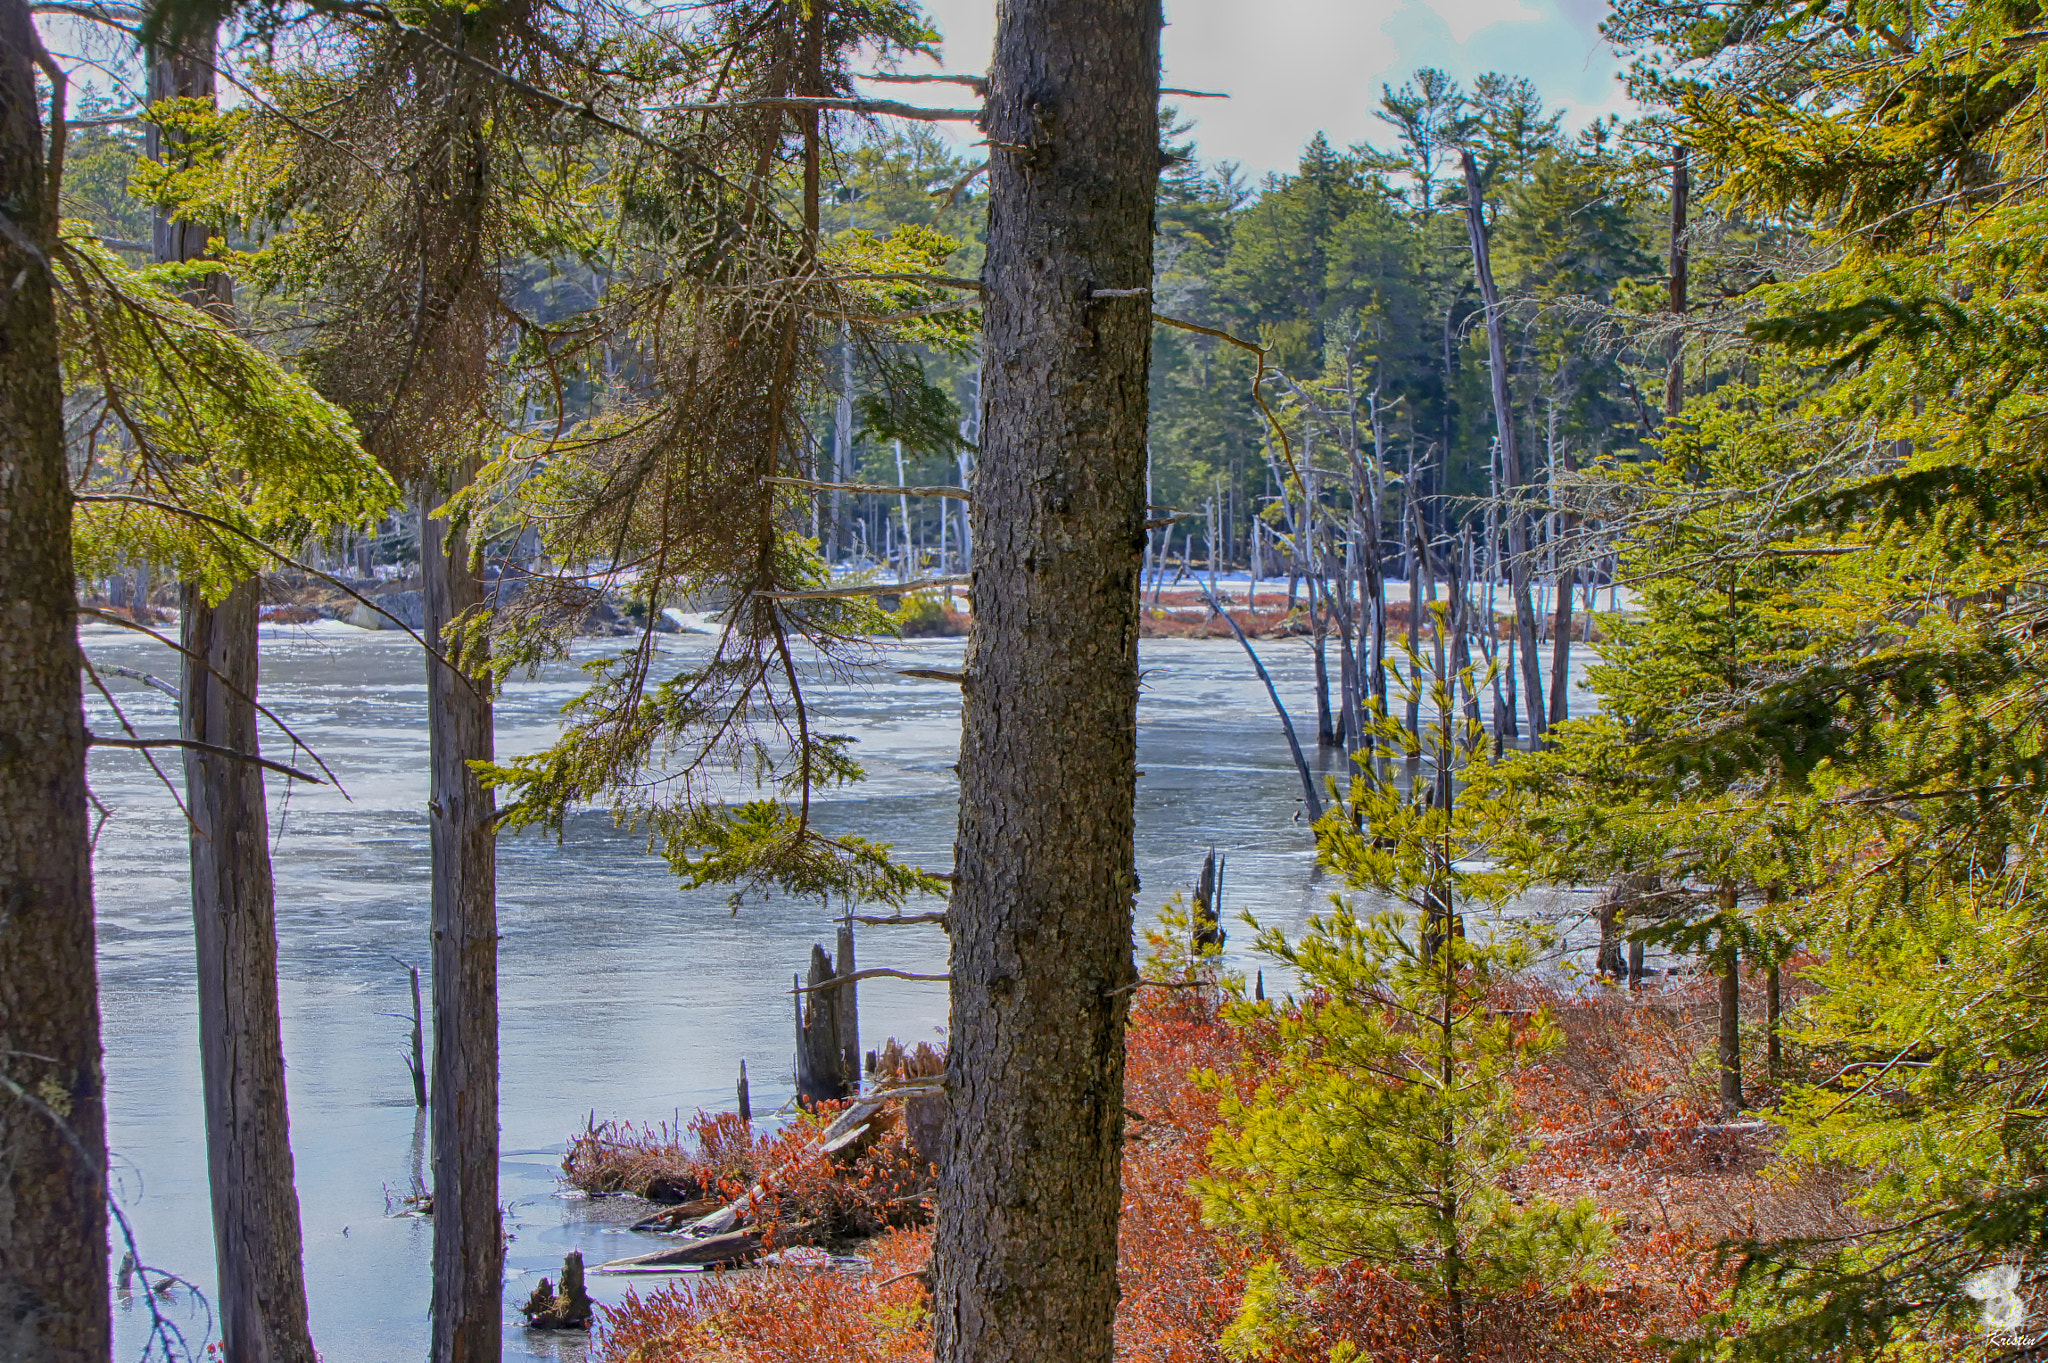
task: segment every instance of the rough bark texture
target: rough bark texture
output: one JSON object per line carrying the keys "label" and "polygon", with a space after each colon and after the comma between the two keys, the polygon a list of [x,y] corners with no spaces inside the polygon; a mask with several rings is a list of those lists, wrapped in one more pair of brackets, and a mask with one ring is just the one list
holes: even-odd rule
{"label": "rough bark texture", "polygon": [[[814,943],[804,991],[797,996],[795,1074],[797,1096],[809,1107],[847,1097],[848,1082],[840,1036],[841,1013],[837,997],[849,986],[826,988],[837,973],[833,961],[822,945]],[[857,1062],[851,1076],[858,1078]]]}
{"label": "rough bark texture", "polygon": [[[494,798],[469,764],[493,758],[493,728],[489,684],[481,669],[453,656],[454,667],[428,656],[430,731],[434,1054],[431,1109],[434,1200],[434,1312],[432,1357],[439,1363],[495,1363],[501,1356],[503,1238],[499,1200],[497,933],[495,909]],[[431,513],[442,501],[439,488],[423,502],[422,551],[428,641],[445,654],[453,645],[448,626],[481,602],[481,585],[471,567],[468,537]],[[474,475],[472,462],[451,479],[458,487]]]}
{"label": "rough bark texture", "polygon": [[1138,573],[1142,553],[1150,318],[1145,297],[1091,298],[1092,289],[1141,290],[1151,284],[1153,207],[1159,163],[1157,105],[1160,10],[1157,0],[1004,0],[988,97],[991,203],[985,284],[982,441],[973,507],[975,613],[965,668],[957,881],[950,912],[952,999],[948,1071],[950,1109],[935,1247],[935,1357],[943,1363],[1108,1363],[1112,1356],[1123,1110],[1124,1035],[1132,968]]}
{"label": "rough bark texture", "polygon": [[[276,973],[277,953],[273,882],[262,771],[256,766],[189,750],[184,754],[204,1108],[218,1280],[216,1302],[226,1363],[314,1363],[303,1270],[301,1223],[291,1155]],[[252,577],[213,607],[190,582],[181,587],[182,681],[180,699],[181,734],[187,739],[251,753],[257,752],[258,620],[259,584]],[[150,64],[149,99],[210,98],[216,93],[211,41],[157,56]],[[153,255],[163,263],[204,258],[207,226],[157,215]],[[188,300],[223,313],[231,306],[230,280],[223,273],[186,286]],[[176,159],[181,134],[150,125],[147,150],[153,159]]]}
{"label": "rough bark texture", "polygon": [[[859,1035],[857,984],[847,983],[832,991],[841,1055],[840,1069],[845,1082],[853,1090],[858,1090],[862,1069],[862,1059]],[[854,932],[850,919],[837,930],[835,973],[841,976],[852,976],[857,970]]]}
{"label": "rough bark texture", "polygon": [[[1556,545],[1555,607],[1551,631],[1553,647],[1548,720],[1553,727],[1569,718],[1569,673],[1573,626],[1573,594],[1577,584],[1577,566],[1569,560],[1578,519],[1569,512],[1560,512],[1561,542]],[[1569,448],[1558,450],[1558,469],[1568,477],[1573,471]]]}
{"label": "rough bark texture", "polygon": [[1740,957],[1734,945],[1724,942],[1717,966],[1718,1003],[1717,1050],[1718,1094],[1723,1115],[1733,1115],[1744,1107],[1740,1037]]}
{"label": "rough bark texture", "polygon": [[107,1221],[104,1198],[105,1128],[89,857],[80,658],[75,632],[70,500],[63,437],[58,341],[51,280],[38,253],[53,235],[54,213],[46,195],[42,128],[33,79],[34,36],[23,0],[0,0],[0,209],[17,235],[0,236],[0,595],[0,1078],[0,1351],[0,1358],[53,1363],[105,1363],[110,1349]]}
{"label": "rough bark texture", "polygon": [[1488,336],[1491,389],[1502,456],[1504,508],[1509,557],[1508,567],[1519,647],[1528,731],[1532,742],[1540,748],[1547,725],[1540,660],[1537,652],[1536,621],[1530,589],[1527,516],[1521,504],[1525,486],[1512,400],[1509,390],[1503,314],[1491,268],[1481,189],[1477,167],[1469,151],[1461,155],[1468,198],[1466,212]]}
{"label": "rough bark texture", "polygon": [[[277,947],[267,819],[261,770],[254,765],[187,749],[184,759],[190,828],[190,869],[196,947],[202,1082],[218,1280],[217,1306],[225,1358],[231,1363],[314,1363],[302,1262],[301,1225],[290,1144],[277,986]],[[180,713],[183,737],[244,752],[257,752],[257,583],[244,581],[215,608],[190,584],[182,589],[183,664]]]}

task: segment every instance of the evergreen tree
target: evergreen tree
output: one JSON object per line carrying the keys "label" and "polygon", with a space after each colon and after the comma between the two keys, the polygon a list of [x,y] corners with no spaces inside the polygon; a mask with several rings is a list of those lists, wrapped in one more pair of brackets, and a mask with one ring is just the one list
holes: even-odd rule
{"label": "evergreen tree", "polygon": [[[1201,1184],[1207,1219],[1280,1238],[1310,1265],[1359,1260],[1413,1286],[1443,1315],[1446,1357],[1459,1363],[1473,1355],[1473,1328],[1489,1300],[1539,1282],[1554,1290],[1591,1274],[1611,1238],[1587,1198],[1568,1207],[1510,1190],[1513,1171],[1528,1153],[1515,1128],[1513,1074],[1560,1042],[1548,1015],[1519,1018],[1494,1012],[1491,990],[1502,977],[1528,964],[1529,942],[1509,934],[1481,936],[1462,916],[1469,906],[1498,907],[1516,888],[1513,875],[1471,868],[1502,824],[1487,775],[1468,761],[1482,735],[1458,713],[1453,679],[1410,658],[1412,685],[1426,685],[1437,717],[1420,738],[1382,713],[1375,717],[1378,736],[1394,757],[1361,761],[1348,798],[1318,826],[1319,858],[1356,889],[1385,895],[1406,907],[1362,918],[1339,895],[1296,944],[1273,928],[1260,931],[1258,949],[1295,973],[1304,994],[1301,1003],[1236,1002],[1233,1019],[1275,1037],[1245,1064],[1253,1097],[1225,1097],[1209,1157],[1218,1173]],[[1260,1357],[1284,1339],[1285,1304],[1278,1265],[1269,1260],[1253,1277],[1223,1347],[1238,1356]],[[1394,777],[1404,765],[1410,780],[1404,791]],[[1460,778],[1479,782],[1458,799]]]}

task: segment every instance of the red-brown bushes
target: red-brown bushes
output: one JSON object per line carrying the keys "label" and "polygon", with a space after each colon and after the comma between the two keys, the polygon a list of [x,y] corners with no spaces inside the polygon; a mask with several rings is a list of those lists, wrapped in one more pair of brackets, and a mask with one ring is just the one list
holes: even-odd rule
{"label": "red-brown bushes", "polygon": [[928,1311],[922,1286],[913,1278],[888,1279],[913,1272],[930,1254],[929,1231],[898,1231],[875,1240],[869,1274],[857,1278],[833,1270],[785,1269],[713,1274],[639,1295],[631,1292],[620,1308],[599,1307],[600,1325],[594,1356],[609,1363],[666,1363],[715,1359],[722,1363],[899,1363],[928,1357]]}
{"label": "red-brown bushes", "polygon": [[[1663,1356],[1656,1339],[1687,1334],[1725,1286],[1713,1245],[1740,1224],[1829,1217],[1839,1201],[1809,1182],[1781,1187],[1758,1177],[1754,1161],[1717,1165],[1675,1138],[1647,1140],[1612,1133],[1715,1123],[1701,1103],[1683,985],[1646,1002],[1623,995],[1577,1000],[1528,985],[1503,1007],[1553,1006],[1567,1043],[1523,1082],[1519,1107],[1542,1148],[1519,1176],[1555,1195],[1590,1193],[1618,1234],[1601,1283],[1555,1293],[1538,1284],[1490,1307],[1471,1322],[1472,1358],[1495,1363],[1643,1363]],[[1249,1082],[1235,1062],[1268,1044],[1263,1034],[1225,1023],[1214,990],[1143,990],[1132,1011],[1126,1091],[1130,1120],[1125,1158],[1117,1353],[1131,1363],[1227,1363],[1218,1340],[1239,1309],[1249,1273],[1268,1254],[1279,1259],[1290,1296],[1289,1329],[1269,1350],[1277,1363],[1323,1363],[1346,1341],[1373,1363],[1427,1363],[1444,1355],[1439,1320],[1428,1301],[1396,1281],[1354,1265],[1310,1270],[1273,1244],[1251,1242],[1204,1226],[1191,1182],[1204,1175],[1223,1084]],[[673,1363],[712,1358],[733,1363],[918,1363],[929,1358],[927,1299],[915,1279],[879,1284],[925,1265],[929,1232],[893,1230],[871,1243],[875,1260],[864,1277],[784,1270],[718,1276],[692,1289],[666,1289],[607,1313],[592,1357],[605,1363]],[[1198,1070],[1222,1075],[1215,1085],[1197,1081]],[[827,1195],[804,1183],[806,1198]]]}
{"label": "red-brown bushes", "polygon": [[665,1202],[682,1202],[743,1192],[759,1169],[758,1152],[768,1141],[757,1139],[748,1125],[735,1114],[698,1112],[680,1132],[666,1124],[642,1128],[628,1122],[591,1123],[584,1132],[573,1136],[561,1165],[566,1183],[592,1196],[625,1193]]}
{"label": "red-brown bushes", "polygon": [[573,1138],[563,1163],[565,1181],[592,1195],[626,1193],[666,1202],[731,1201],[752,1195],[748,1219],[773,1234],[806,1239],[858,1237],[926,1221],[933,1179],[930,1166],[909,1147],[898,1110],[887,1107],[871,1121],[871,1135],[853,1148],[828,1157],[811,1149],[819,1130],[837,1111],[829,1109],[768,1134],[758,1134],[733,1113],[696,1114],[683,1134],[666,1125],[643,1129],[624,1122],[595,1123]]}

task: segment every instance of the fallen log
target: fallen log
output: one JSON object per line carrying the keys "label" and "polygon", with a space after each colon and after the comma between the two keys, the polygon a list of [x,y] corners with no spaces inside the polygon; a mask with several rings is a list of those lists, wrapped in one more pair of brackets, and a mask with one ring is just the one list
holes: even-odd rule
{"label": "fallen log", "polygon": [[[943,1085],[927,1081],[874,1090],[845,1109],[799,1154],[798,1160],[831,1155],[854,1144],[877,1113],[889,1102],[943,1093]],[[727,1234],[740,1224],[768,1191],[766,1179],[755,1183],[744,1195],[695,1220],[681,1224],[676,1209],[668,1209],[633,1225],[632,1229],[702,1238]]]}
{"label": "fallen log", "polygon": [[614,1272],[636,1268],[679,1266],[702,1266],[740,1262],[757,1254],[761,1250],[762,1236],[751,1230],[741,1230],[686,1241],[651,1253],[609,1261],[597,1267],[599,1272]]}

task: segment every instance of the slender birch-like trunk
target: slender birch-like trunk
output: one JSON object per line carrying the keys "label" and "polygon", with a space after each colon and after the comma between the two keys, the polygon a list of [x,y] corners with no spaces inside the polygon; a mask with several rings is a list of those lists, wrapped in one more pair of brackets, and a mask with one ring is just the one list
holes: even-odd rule
{"label": "slender birch-like trunk", "polygon": [[1509,577],[1515,612],[1528,731],[1533,742],[1540,746],[1548,717],[1544,707],[1541,669],[1536,646],[1536,617],[1531,597],[1527,518],[1520,504],[1525,485],[1518,446],[1506,355],[1503,312],[1491,269],[1482,193],[1476,163],[1468,150],[1461,155],[1467,191],[1466,217],[1483,304],[1488,340],[1491,389],[1502,458]]}

